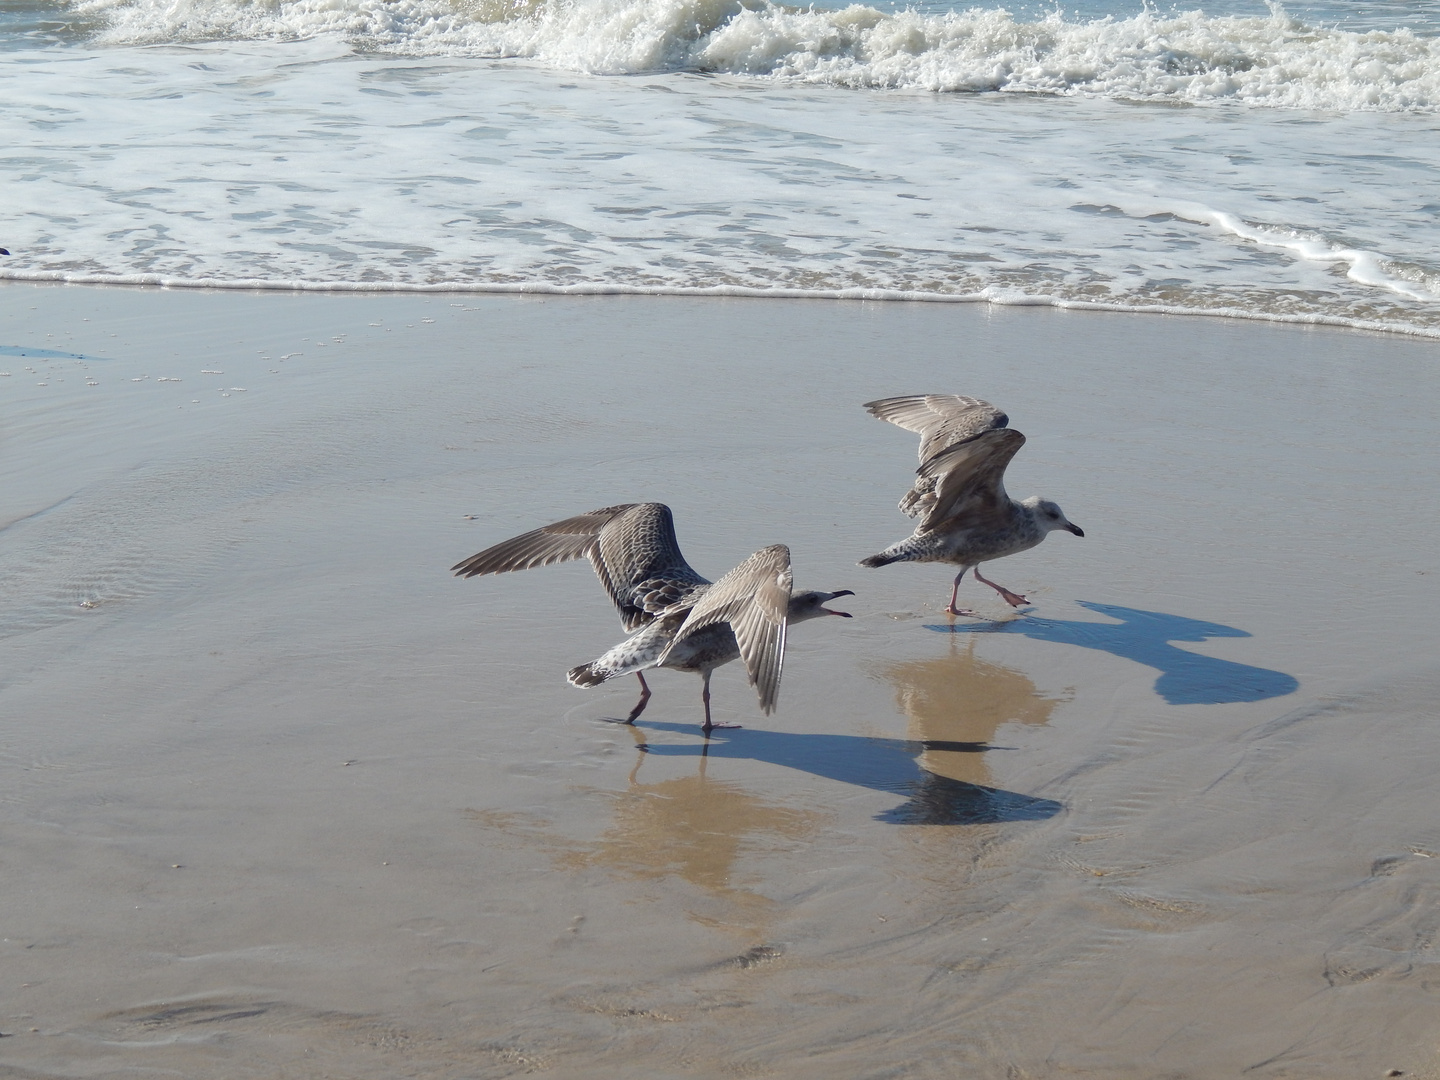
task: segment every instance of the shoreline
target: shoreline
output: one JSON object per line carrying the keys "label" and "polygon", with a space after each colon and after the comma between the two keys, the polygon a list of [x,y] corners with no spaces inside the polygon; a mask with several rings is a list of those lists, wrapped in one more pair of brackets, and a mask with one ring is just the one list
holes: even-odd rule
{"label": "shoreline", "polygon": [[1039,307],[1062,311],[1214,318],[1283,326],[1318,327],[1440,340],[1440,329],[1375,320],[1360,320],[1337,316],[1254,312],[1241,307],[1204,308],[1179,305],[1106,303],[1013,293],[1001,288],[987,288],[975,293],[959,294],[867,288],[830,290],[766,289],[738,286],[677,287],[592,283],[566,285],[538,282],[507,283],[501,282],[467,283],[323,282],[169,278],[156,275],[115,276],[66,274],[47,271],[0,271],[0,288],[6,284],[234,292],[262,294],[407,295],[605,297],[654,297],[946,304],[982,304],[999,308]]}

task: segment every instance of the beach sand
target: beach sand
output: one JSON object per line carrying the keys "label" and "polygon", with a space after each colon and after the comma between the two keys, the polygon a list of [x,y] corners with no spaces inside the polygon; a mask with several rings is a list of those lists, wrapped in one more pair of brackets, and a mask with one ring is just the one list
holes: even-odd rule
{"label": "beach sand", "polygon": [[[652,298],[272,294],[0,286],[0,398],[0,1026],[0,1077],[735,1077],[1323,1077],[1440,1076],[1440,743],[1436,734],[1438,346],[1403,337],[1231,321],[961,305]],[[600,505],[667,501],[690,563],[713,579],[765,544],[790,544],[797,588],[853,589],[852,618],[794,627],[777,714],[764,718],[738,664],[715,676],[715,718],[745,725],[701,740],[698,678],[663,671],[637,728],[611,724],[635,703],[634,679],[581,692],[563,674],[621,639],[617,620],[585,563],[462,582],[447,568],[497,540]],[[945,618],[951,572],[943,566],[856,567],[912,526],[894,507],[915,469],[915,436],[867,416],[860,402],[911,392],[960,392],[992,399],[1030,439],[1008,474],[1011,494],[1053,497],[1084,530],[985,569],[1035,603],[1024,618],[969,581],[960,598],[996,621]]]}

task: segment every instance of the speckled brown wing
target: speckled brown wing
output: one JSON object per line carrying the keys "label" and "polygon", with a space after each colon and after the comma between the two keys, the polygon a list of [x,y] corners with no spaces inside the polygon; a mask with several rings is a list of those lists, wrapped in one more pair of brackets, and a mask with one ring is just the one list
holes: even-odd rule
{"label": "speckled brown wing", "polygon": [[989,528],[1003,529],[1009,527],[1013,510],[1002,480],[1005,469],[1026,440],[1022,433],[1009,428],[986,431],[937,454],[920,467],[918,481],[928,479],[934,482],[934,496],[920,525],[921,530],[931,530],[941,526],[981,530]]}
{"label": "speckled brown wing", "polygon": [[709,583],[688,565],[678,547],[670,509],[662,503],[639,503],[608,507],[553,523],[487,548],[452,568],[457,575],[466,577],[515,571],[587,557],[609,596],[616,606],[626,631],[633,631],[684,600],[693,590]]}
{"label": "speckled brown wing", "polygon": [[553,523],[501,542],[474,555],[451,568],[457,576],[469,577],[514,571],[587,557],[595,546],[603,528],[621,514],[636,508],[637,504],[625,504],[603,508]]}
{"label": "speckled brown wing", "polygon": [[961,395],[909,395],[876,400],[863,406],[875,416],[920,435],[919,460],[922,464],[949,447],[988,430],[1004,428],[1009,424],[1007,415],[986,401]]}
{"label": "speckled brown wing", "polygon": [[642,503],[634,506],[605,526],[598,537],[596,554],[591,557],[599,577],[617,607],[627,631],[635,629],[688,600],[698,587],[711,584],[689,565],[679,548],[670,507],[660,503]]}
{"label": "speckled brown wing", "polygon": [[901,511],[911,517],[928,516],[935,505],[935,478],[924,473],[925,464],[954,446],[991,430],[1003,429],[1009,424],[1007,415],[984,400],[958,395],[908,395],[868,402],[864,407],[877,417],[920,434],[919,457],[923,469],[898,504]]}
{"label": "speckled brown wing", "polygon": [[727,623],[735,635],[750,683],[756,687],[762,711],[768,715],[775,709],[782,669],[792,585],[789,548],[782,544],[763,548],[720,579],[700,596],[664,654],[655,663],[663,665],[671,649],[691,634],[716,623]]}

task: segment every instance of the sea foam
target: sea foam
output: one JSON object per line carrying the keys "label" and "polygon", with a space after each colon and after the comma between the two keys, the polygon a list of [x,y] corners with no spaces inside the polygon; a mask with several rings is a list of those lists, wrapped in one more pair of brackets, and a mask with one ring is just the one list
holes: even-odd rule
{"label": "sea foam", "polygon": [[726,0],[603,0],[518,7],[340,0],[248,4],[111,0],[84,9],[105,42],[72,30],[62,43],[0,53],[0,183],[8,211],[0,224],[0,279],[236,288],[621,293],[938,300],[1196,313],[1440,334],[1440,221],[1420,182],[1440,169],[1440,114],[1418,88],[1434,77],[1433,40],[1416,33],[1306,29],[1282,14],[1019,20],[1000,10],[943,15],[741,7]]}
{"label": "sea foam", "polygon": [[118,45],[226,39],[291,39],[337,33],[360,49],[413,55],[529,58],[559,69],[615,75],[684,70],[753,76],[843,87],[1088,96],[1195,104],[1239,102],[1255,106],[1347,111],[1432,110],[1440,103],[1440,40],[1404,30],[1359,32],[1306,25],[1273,5],[1267,17],[1207,16],[1199,11],[1077,21],[1055,14],[1027,22],[1000,8],[926,15],[911,10],[892,14],[856,4],[838,11],[733,0],[551,0],[535,3],[500,0],[311,0],[90,0],[73,5],[76,12],[104,20],[101,40]]}

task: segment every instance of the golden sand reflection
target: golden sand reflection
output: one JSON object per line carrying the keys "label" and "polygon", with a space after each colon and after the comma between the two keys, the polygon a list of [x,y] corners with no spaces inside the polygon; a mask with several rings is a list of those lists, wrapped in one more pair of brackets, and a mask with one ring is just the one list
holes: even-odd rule
{"label": "golden sand reflection", "polygon": [[612,822],[588,849],[570,852],[564,860],[572,866],[601,866],[639,880],[658,880],[678,876],[721,904],[691,912],[700,921],[754,933],[770,920],[773,902],[754,888],[762,878],[747,879],[737,867],[743,856],[784,850],[812,836],[824,814],[766,801],[735,784],[706,777],[707,759],[701,756],[696,774],[644,784],[638,779],[646,760],[642,758],[631,776],[629,789],[615,794]]}
{"label": "golden sand reflection", "polygon": [[976,658],[975,641],[971,638],[963,650],[952,640],[947,654],[937,658],[897,663],[880,669],[878,674],[895,688],[897,704],[909,720],[908,739],[926,743],[968,744],[974,748],[926,748],[918,764],[929,773],[971,784],[988,785],[992,782],[983,751],[1004,723],[1046,724],[1059,699],[1043,697],[1033,682],[1020,672]]}

